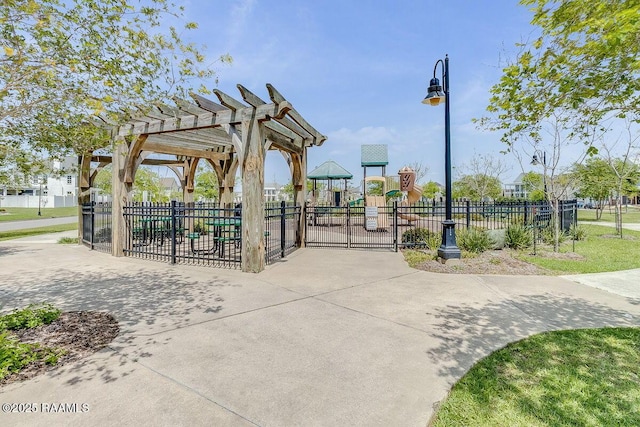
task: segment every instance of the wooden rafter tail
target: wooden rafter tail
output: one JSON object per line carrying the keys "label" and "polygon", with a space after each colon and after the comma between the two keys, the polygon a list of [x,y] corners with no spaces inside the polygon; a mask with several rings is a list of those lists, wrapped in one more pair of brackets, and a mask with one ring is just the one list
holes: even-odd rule
{"label": "wooden rafter tail", "polygon": [[245,87],[240,84],[237,84],[237,87],[240,92],[242,97],[245,102],[252,106],[257,108],[261,105],[265,105],[267,103],[250,91]]}
{"label": "wooden rafter tail", "polygon": [[[312,145],[320,146],[328,138],[320,133],[312,126],[292,107],[288,112],[289,117],[303,129],[310,134],[313,139]],[[267,83],[266,86],[270,96],[270,98],[274,103],[278,103],[287,102],[283,95],[275,89],[275,87],[269,83]]]}
{"label": "wooden rafter tail", "polygon": [[229,110],[226,107],[194,93],[189,94],[195,101],[199,108],[206,110],[215,114],[216,113],[221,111],[225,111]]}
{"label": "wooden rafter tail", "polygon": [[171,98],[176,104],[182,116],[187,115],[194,115],[196,116],[210,112],[201,108],[197,105],[190,102],[184,99],[176,97]]}
{"label": "wooden rafter tail", "polygon": [[165,104],[157,104],[155,107],[165,116],[169,118],[176,118],[180,116],[181,114],[180,115],[181,110],[175,107],[169,106]]}
{"label": "wooden rafter tail", "polygon": [[214,89],[214,92],[222,105],[234,111],[237,111],[247,107],[247,106],[238,101],[232,97],[217,89]]}
{"label": "wooden rafter tail", "polygon": [[271,100],[275,103],[279,103],[287,100],[276,90],[274,86],[267,82],[266,86]]}

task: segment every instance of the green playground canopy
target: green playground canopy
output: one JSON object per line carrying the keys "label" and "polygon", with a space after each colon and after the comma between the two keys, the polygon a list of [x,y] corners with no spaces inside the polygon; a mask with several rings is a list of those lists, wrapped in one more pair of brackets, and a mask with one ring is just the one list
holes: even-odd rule
{"label": "green playground canopy", "polygon": [[352,179],[353,175],[337,163],[333,161],[326,161],[316,168],[311,172],[307,176],[307,178],[313,180],[321,180],[344,179]]}

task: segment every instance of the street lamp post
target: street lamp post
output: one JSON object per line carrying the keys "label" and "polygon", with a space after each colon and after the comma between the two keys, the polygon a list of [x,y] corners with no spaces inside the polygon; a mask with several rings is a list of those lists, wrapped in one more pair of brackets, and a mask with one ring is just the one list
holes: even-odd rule
{"label": "street lamp post", "polygon": [[[444,61],[440,59],[435,63],[433,77],[431,80],[427,95],[422,102],[429,105],[436,106],[444,101],[445,105],[445,195],[446,199],[445,203],[445,221],[442,222],[443,227],[442,234],[442,243],[438,250],[438,257],[444,262],[451,260],[457,260],[461,258],[461,252],[456,243],[455,228],[455,223],[452,219],[452,189],[450,123],[450,105],[449,82],[449,58],[446,54]],[[442,74],[444,89],[440,84],[436,75],[438,64],[442,65]]]}

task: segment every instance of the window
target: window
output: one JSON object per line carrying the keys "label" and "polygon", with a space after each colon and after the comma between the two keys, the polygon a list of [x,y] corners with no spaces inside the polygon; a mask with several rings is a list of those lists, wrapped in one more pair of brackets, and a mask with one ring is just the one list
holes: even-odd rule
{"label": "window", "polygon": [[66,178],[67,184],[71,184],[73,183],[72,179],[73,181],[73,176],[71,175],[67,175],[67,180]]}

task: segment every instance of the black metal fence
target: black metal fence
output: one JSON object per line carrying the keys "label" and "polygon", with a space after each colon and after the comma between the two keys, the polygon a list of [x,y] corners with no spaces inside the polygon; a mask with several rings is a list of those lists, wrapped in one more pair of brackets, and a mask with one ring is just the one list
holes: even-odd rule
{"label": "black metal fence", "polygon": [[265,208],[265,230],[264,234],[265,244],[265,263],[270,264],[285,257],[297,249],[297,243],[299,239],[298,232],[298,226],[302,209],[300,206],[294,206],[283,201],[278,204],[268,204]]}
{"label": "black metal fence", "polygon": [[82,205],[83,226],[82,233],[82,241],[84,245],[101,252],[108,253],[112,253],[112,236],[111,232],[112,210],[111,202],[91,202]]}
{"label": "black metal fence", "polygon": [[238,268],[241,263],[241,209],[233,207],[220,208],[217,204],[186,204],[175,202],[168,203],[135,203],[124,207],[123,215],[126,223],[124,250],[124,255],[173,263],[204,265],[223,267]]}
{"label": "black metal fence", "polygon": [[[412,242],[403,241],[402,237],[405,232],[416,228],[428,229],[430,233],[440,234],[442,230],[442,223],[445,219],[445,205],[434,201],[429,203],[420,203],[412,205],[395,204],[377,207],[349,206],[334,207],[330,206],[305,206],[306,221],[305,242],[306,247],[328,247],[386,249],[395,250]],[[505,229],[512,224],[521,224],[536,230],[535,237],[540,240],[541,230],[548,228],[552,222],[552,207],[546,202],[475,203],[466,201],[453,203],[452,216],[457,228]],[[562,230],[567,231],[575,222],[577,205],[575,201],[561,201],[559,208],[559,218]]]}
{"label": "black metal fence", "polygon": [[[123,251],[128,256],[165,262],[231,268],[241,268],[242,237],[242,209],[240,205],[232,205],[223,208],[214,203],[196,203],[186,204],[174,201],[170,203],[134,203],[124,207],[125,235]],[[268,205],[265,210],[265,240],[266,264],[272,263],[288,255],[296,249],[299,238],[297,229],[302,209],[298,206],[287,205],[283,202],[276,205]],[[111,205],[93,203],[83,206],[83,243],[95,249],[106,248],[106,243],[111,244]]]}

